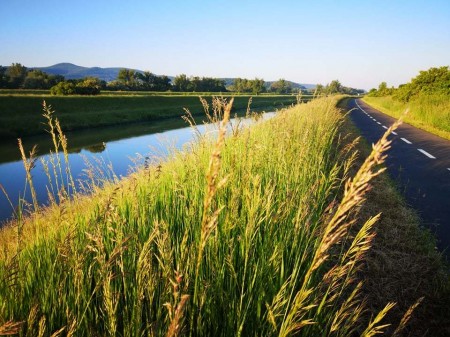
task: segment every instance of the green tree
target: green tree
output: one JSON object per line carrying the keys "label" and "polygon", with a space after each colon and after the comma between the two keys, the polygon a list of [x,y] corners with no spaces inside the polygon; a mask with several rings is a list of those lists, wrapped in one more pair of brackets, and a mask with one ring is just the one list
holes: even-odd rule
{"label": "green tree", "polygon": [[8,87],[14,89],[18,88],[22,88],[23,86],[24,81],[27,74],[27,68],[19,63],[14,63],[7,69],[6,74],[8,77]]}
{"label": "green tree", "polygon": [[270,91],[275,92],[279,94],[283,94],[290,93],[292,90],[292,85],[284,79],[279,79],[279,80],[272,83],[270,87]]}
{"label": "green tree", "polygon": [[50,75],[40,70],[32,70],[27,73],[23,85],[24,89],[48,89],[60,82],[64,80],[64,77],[60,75]]}
{"label": "green tree", "polygon": [[137,72],[131,69],[127,69],[123,68],[124,69],[120,69],[118,75],[117,80],[124,85],[129,89],[132,89],[136,87],[137,80],[136,82],[137,76]]}
{"label": "green tree", "polygon": [[342,87],[341,83],[337,80],[334,80],[328,84],[326,90],[327,94],[333,94],[342,93]]}
{"label": "green tree", "polygon": [[320,95],[325,93],[325,89],[323,85],[321,84],[317,84],[314,93],[315,91],[315,95]]}
{"label": "green tree", "polygon": [[191,91],[191,82],[189,78],[184,74],[180,74],[175,77],[173,82],[174,90],[180,92],[187,92]]}
{"label": "green tree", "polygon": [[156,75],[148,71],[143,72],[145,73],[135,73],[135,77],[139,83],[138,83],[140,87],[145,90],[154,90],[154,89],[156,82]]}
{"label": "green tree", "polygon": [[256,95],[265,91],[265,81],[262,79],[255,78],[255,79],[251,81],[252,93]]}
{"label": "green tree", "polygon": [[420,71],[419,75],[412,79],[410,83],[405,84],[398,88],[394,95],[398,99],[405,102],[409,101],[413,97],[422,94],[428,95],[435,94],[445,95],[450,96],[450,69],[448,66],[438,67],[439,68],[434,67],[426,71]]}
{"label": "green tree", "polygon": [[100,94],[101,89],[102,85],[101,81],[97,78],[92,77],[88,77],[76,84],[75,89],[75,93],[81,95],[96,95]]}
{"label": "green tree", "polygon": [[377,92],[377,95],[380,96],[387,96],[392,93],[392,90],[388,88],[387,83],[385,82],[381,82],[379,85]]}
{"label": "green tree", "polygon": [[161,75],[163,76],[156,76],[154,83],[154,90],[157,91],[167,91],[171,89],[172,88],[171,81],[169,77],[165,75]]}
{"label": "green tree", "polygon": [[247,80],[239,78],[236,78],[233,83],[232,90],[238,93],[245,92],[245,81],[247,81]]}
{"label": "green tree", "polygon": [[7,75],[7,67],[0,66],[0,88],[6,88],[8,87],[8,83],[9,79]]}

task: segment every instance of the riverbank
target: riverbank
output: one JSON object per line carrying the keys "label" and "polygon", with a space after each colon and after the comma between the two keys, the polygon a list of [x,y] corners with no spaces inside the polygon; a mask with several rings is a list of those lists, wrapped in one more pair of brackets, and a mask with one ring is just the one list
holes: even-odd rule
{"label": "riverbank", "polygon": [[[45,329],[50,334],[62,328],[81,336],[113,334],[136,336],[146,333],[165,335],[177,326],[196,335],[252,335],[256,331],[265,336],[289,335],[295,330],[306,336],[335,334],[342,335],[370,332],[386,323],[399,324],[398,320],[382,320],[385,310],[373,322],[364,309],[375,317],[380,310],[365,304],[362,285],[355,281],[370,264],[367,252],[377,230],[371,218],[381,210],[377,207],[366,209],[367,222],[357,214],[369,188],[367,179],[376,175],[375,156],[356,174],[351,138],[343,140],[340,133],[348,134],[342,115],[335,107],[336,99],[325,99],[301,105],[280,113],[271,120],[242,131],[237,130],[227,139],[222,138],[220,129],[213,134],[219,135],[214,143],[202,142],[192,146],[190,153],[176,153],[167,161],[145,168],[117,184],[91,188],[91,196],[80,195],[14,224],[0,233],[0,278],[14,281],[0,285],[0,316],[17,323],[16,327],[31,332]],[[413,287],[420,279],[403,279]],[[384,207],[397,210],[398,202],[394,202]],[[389,302],[378,298],[381,309]],[[384,264],[399,257],[394,254]]]}
{"label": "riverbank", "polygon": [[[46,133],[46,129],[42,122],[42,104],[44,100],[57,111],[56,115],[60,121],[63,131],[69,131],[115,125],[121,125],[131,123],[142,122],[181,117],[185,108],[189,109],[193,115],[203,114],[203,107],[198,96],[172,95],[119,95],[79,96],[62,97],[47,95],[27,95],[0,95],[0,139],[16,139]],[[274,110],[289,106],[297,103],[297,97],[292,95],[283,95],[273,96],[266,95],[252,97],[251,106],[253,111]],[[233,113],[245,114],[251,96],[240,96],[235,97]],[[211,97],[204,98],[211,104]]]}

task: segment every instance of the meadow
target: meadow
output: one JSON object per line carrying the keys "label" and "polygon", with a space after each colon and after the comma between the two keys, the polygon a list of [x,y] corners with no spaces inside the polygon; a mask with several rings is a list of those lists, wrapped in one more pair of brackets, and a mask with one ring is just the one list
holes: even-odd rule
{"label": "meadow", "polygon": [[[68,131],[129,123],[149,121],[168,118],[180,118],[183,114],[183,107],[195,111],[202,111],[202,106],[198,98],[199,92],[194,95],[167,95],[142,93],[114,94],[105,93],[99,96],[52,96],[31,91],[26,93],[19,91],[1,91],[0,96],[0,138],[11,139],[46,133],[45,127],[42,123],[42,104],[44,100],[57,111],[63,131]],[[256,111],[271,110],[279,109],[297,103],[297,97],[292,95],[262,95],[252,97],[251,107]],[[233,113],[241,112],[245,114],[251,96],[238,94],[235,98]]]}
{"label": "meadow", "polygon": [[422,94],[412,98],[409,102],[405,103],[395,99],[391,96],[374,97],[372,96],[366,96],[362,99],[370,105],[388,115],[398,118],[402,115],[405,110],[409,108],[409,112],[404,121],[446,139],[450,139],[450,101],[448,95],[430,94]]}
{"label": "meadow", "polygon": [[[336,106],[337,98],[320,99],[282,111],[270,120],[242,130],[236,121],[226,137],[226,125],[230,117],[231,103],[216,98],[211,105],[203,104],[213,128],[205,135],[197,134],[197,141],[184,151],[173,151],[168,159],[147,165],[125,180],[98,185],[93,177],[85,192],[68,199],[68,191],[74,183],[69,179],[53,200],[62,200],[44,209],[31,205],[34,210],[28,217],[19,212],[18,219],[0,232],[0,334],[19,334],[23,336],[373,336],[390,328],[391,336],[400,336],[420,301],[410,303],[401,320],[387,323],[384,317],[396,304],[386,301],[376,312],[369,306],[362,276],[369,265],[370,249],[375,237],[375,224],[381,216],[370,212],[363,221],[360,212],[373,181],[383,170],[384,151],[390,146],[386,135],[376,144],[365,160],[357,160],[354,141],[342,133],[344,116]],[[65,149],[67,141],[60,131],[55,131],[55,144]],[[56,167],[56,172],[71,172],[63,160]],[[32,160],[23,160],[32,174]],[[31,173],[28,186],[32,188]]]}

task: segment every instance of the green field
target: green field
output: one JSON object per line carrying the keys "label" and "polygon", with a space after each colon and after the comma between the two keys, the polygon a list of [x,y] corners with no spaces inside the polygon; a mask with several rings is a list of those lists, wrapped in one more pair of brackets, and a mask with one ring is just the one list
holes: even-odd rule
{"label": "green field", "polygon": [[[136,122],[149,121],[158,119],[178,117],[184,114],[183,108],[188,108],[192,114],[203,113],[203,108],[198,96],[188,95],[120,95],[78,96],[64,97],[30,94],[5,94],[0,96],[0,138],[16,138],[45,133],[45,128],[42,124],[42,105],[43,99],[57,111],[56,115],[60,121],[64,131]],[[289,106],[297,102],[297,97],[292,95],[281,95],[275,96],[263,95],[253,97],[251,106],[253,111],[269,111]],[[234,112],[245,113],[250,96],[240,96],[235,97]],[[211,98],[206,97],[210,102]]]}
{"label": "green field", "polygon": [[363,100],[368,104],[388,115],[398,118],[409,108],[409,113],[406,115],[405,122],[435,134],[446,139],[450,139],[450,100],[448,95],[440,95],[436,94],[432,95],[423,94],[412,98],[409,102],[405,103],[395,99],[391,96],[375,97],[365,96]]}

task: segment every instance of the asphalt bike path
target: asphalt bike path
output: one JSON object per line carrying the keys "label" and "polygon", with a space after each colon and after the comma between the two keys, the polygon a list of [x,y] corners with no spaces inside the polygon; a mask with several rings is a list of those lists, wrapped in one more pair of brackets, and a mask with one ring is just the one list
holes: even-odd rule
{"label": "asphalt bike path", "polygon": [[[449,258],[450,254],[450,141],[444,139],[425,131],[404,123],[389,137],[392,141],[391,148],[388,152],[386,163],[388,173],[395,182],[409,205],[417,211],[422,221],[422,226],[429,228],[437,237],[437,248]],[[350,99],[348,105],[351,119],[359,129],[363,137],[371,144],[376,143],[387,129],[397,120],[386,115],[364,103],[359,99]]]}

